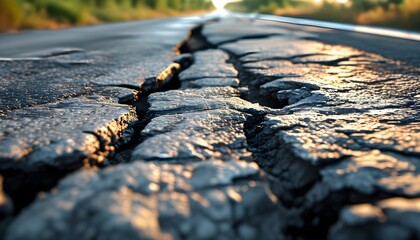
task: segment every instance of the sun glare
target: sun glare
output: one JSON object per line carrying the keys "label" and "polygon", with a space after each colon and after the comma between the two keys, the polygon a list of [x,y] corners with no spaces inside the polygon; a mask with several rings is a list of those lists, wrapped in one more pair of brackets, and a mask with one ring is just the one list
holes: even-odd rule
{"label": "sun glare", "polygon": [[312,0],[316,3],[319,4],[323,2],[328,2],[332,3],[330,2],[335,2],[340,4],[344,4],[348,3],[349,0]]}
{"label": "sun glare", "polygon": [[221,10],[224,9],[227,4],[233,2],[237,2],[241,0],[212,0],[213,5],[214,5],[217,10]]}

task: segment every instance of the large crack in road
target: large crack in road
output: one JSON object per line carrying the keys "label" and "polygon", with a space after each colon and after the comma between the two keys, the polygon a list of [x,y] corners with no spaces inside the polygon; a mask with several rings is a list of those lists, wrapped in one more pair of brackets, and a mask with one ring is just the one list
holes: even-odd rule
{"label": "large crack in road", "polygon": [[[396,197],[416,198],[417,194],[407,193],[403,186],[391,184],[398,175],[409,186],[417,185],[418,168],[418,153],[416,149],[419,139],[418,119],[412,115],[418,108],[414,97],[418,92],[418,74],[412,74],[414,66],[401,67],[399,63],[350,48],[329,45],[310,40],[305,35],[296,37],[275,37],[259,40],[240,40],[220,47],[230,54],[242,71],[242,82],[246,81],[250,93],[245,92],[245,97],[264,105],[282,109],[269,111],[265,118],[259,113],[248,119],[246,126],[248,141],[255,160],[270,176],[272,190],[283,205],[290,218],[286,223],[283,230],[292,236],[312,239],[326,238],[329,233],[331,238],[350,239],[355,236],[359,237],[392,239],[395,235],[385,236],[390,226],[398,225],[398,231],[406,231],[404,238],[408,236],[416,238],[418,232],[405,223],[396,223],[397,219],[389,219],[385,225],[378,224],[380,216],[370,222],[369,217],[383,211],[372,206],[384,199],[389,202],[404,202],[414,213],[417,200],[401,200]],[[403,100],[387,86],[378,84],[392,81],[407,98]],[[216,40],[210,44],[217,45],[219,40],[216,31],[209,30],[206,35]],[[407,142],[393,139],[391,143],[380,142],[397,135],[405,136]],[[220,27],[219,35],[223,36],[226,30]],[[411,170],[399,168],[408,163]],[[362,226],[367,221],[373,229]],[[344,206],[365,203],[349,208]],[[393,162],[392,167],[384,162]],[[387,115],[394,115],[391,121]],[[404,71],[405,77],[399,79]]]}
{"label": "large crack in road", "polygon": [[[0,173],[3,177],[3,189],[11,198],[0,217],[4,218],[12,212],[15,214],[32,202],[38,193],[51,190],[64,176],[81,168],[106,167],[113,158],[130,145],[137,130],[144,120],[136,115],[136,110],[133,104],[133,89],[145,96],[156,90],[174,87],[165,83],[185,67],[185,58],[173,59],[175,55],[171,47],[185,37],[185,31],[202,19],[184,20],[180,19],[172,23],[185,22],[183,26],[167,24],[162,29],[173,33],[173,40],[162,40],[146,47],[142,46],[144,39],[139,40],[133,36],[119,40],[125,44],[107,47],[107,51],[90,50],[79,48],[54,48],[32,53],[25,53],[36,57],[22,57],[0,58],[1,71],[0,71],[2,99],[0,106],[1,117],[0,148]],[[59,33],[51,32],[50,36],[73,33],[72,39],[80,33],[90,29],[102,31],[100,27],[91,27],[84,29],[69,29]],[[114,27],[114,37],[127,27],[117,23]],[[153,38],[162,34],[156,30],[148,33]],[[151,21],[139,25],[145,27],[160,23]],[[32,36],[36,46],[36,32]],[[110,40],[101,39],[101,45]]]}
{"label": "large crack in road", "polygon": [[192,29],[188,38],[178,46],[179,56],[158,76],[146,79],[132,94],[119,97],[119,102],[135,108],[138,121],[131,123],[130,140],[106,150],[112,135],[93,132],[103,157],[90,164],[101,167],[79,170],[62,179],[52,191],[39,197],[12,220],[7,229],[6,239],[122,239],[326,239],[416,239],[420,237],[420,230],[415,223],[420,217],[418,206],[420,193],[418,186],[420,164],[418,108],[419,84],[417,66],[401,66],[398,62],[348,47],[324,44],[312,34],[286,30],[270,22],[227,18],[202,24]]}

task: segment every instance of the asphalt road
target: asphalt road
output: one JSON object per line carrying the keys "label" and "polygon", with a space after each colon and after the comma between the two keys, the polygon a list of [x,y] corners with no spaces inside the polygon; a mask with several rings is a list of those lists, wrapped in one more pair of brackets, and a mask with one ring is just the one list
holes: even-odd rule
{"label": "asphalt road", "polygon": [[305,32],[317,34],[319,36],[319,40],[326,43],[350,46],[364,51],[378,54],[383,56],[389,58],[409,64],[420,66],[420,41],[408,40],[384,36],[340,30],[308,26],[296,25],[284,23],[277,23],[286,29],[295,30],[300,30]]}
{"label": "asphalt road", "polygon": [[[2,34],[0,36],[0,56],[6,58],[27,57],[29,56],[34,57],[38,56],[55,48],[81,48],[87,51],[108,51],[126,45],[127,41],[135,39],[144,45],[150,42],[167,44],[173,47],[177,40],[184,38],[188,27],[193,22],[200,18],[193,17],[189,18],[172,18],[131,22],[98,25],[57,30],[36,30]],[[181,28],[185,30],[181,32],[176,30]]]}
{"label": "asphalt road", "polygon": [[[251,14],[209,22],[192,32],[180,51],[186,54],[178,57],[173,48],[185,38],[192,27],[214,17],[214,13],[203,17],[178,18],[96,26],[54,31],[34,31],[3,35],[4,58],[0,59],[0,164],[0,200],[0,238],[10,239],[94,239],[285,239],[354,239],[403,240],[420,239],[419,219],[420,139],[419,108],[420,90],[417,42],[359,33],[254,20]],[[42,191],[42,197],[34,199]]]}
{"label": "asphalt road", "polygon": [[[122,104],[117,104],[122,97],[133,96],[133,88],[138,88],[145,79],[156,77],[171,64],[176,56],[174,47],[187,37],[188,30],[203,20],[199,17],[187,17],[185,18],[165,19],[74,28],[53,31],[43,30],[4,34],[0,36],[0,172],[4,179],[3,184],[5,190],[14,199],[15,211],[29,203],[40,190],[46,190],[55,185],[64,172],[71,172],[83,163],[82,159],[99,150],[92,150],[100,140],[92,136],[105,133],[109,139],[109,143],[113,145],[129,141],[124,132],[137,118],[132,107]],[[41,156],[38,160],[43,161],[39,166],[43,169],[60,161],[60,167],[51,174],[37,168],[36,155]],[[68,158],[62,155],[61,148],[70,153]],[[70,162],[67,166],[66,159]]]}
{"label": "asphalt road", "polygon": [[[135,39],[141,42],[141,44],[154,43],[158,40],[161,43],[172,45],[176,42],[172,40],[181,38],[186,34],[173,29],[185,28],[185,24],[214,17],[215,15],[210,14],[206,16],[185,18],[172,18],[100,25],[83,27],[79,27],[60,30],[46,30],[24,31],[16,33],[0,34],[0,57],[6,58],[27,57],[36,57],[60,48],[79,48],[92,51],[109,51],[117,48],[126,45],[129,40]],[[327,43],[351,46],[361,50],[374,53],[413,65],[420,65],[420,43],[417,41],[347,31],[285,23],[278,23],[278,25],[285,29],[296,30],[317,34],[320,40]]]}
{"label": "asphalt road", "polygon": [[[170,64],[175,54],[173,48],[186,37],[189,29],[202,21],[202,17],[185,17],[187,18],[164,19],[93,26],[56,30],[41,30],[4,34],[0,36],[0,93],[2,97],[0,101],[0,112],[30,106],[54,102],[60,99],[76,96],[85,95],[92,92],[92,85],[119,85],[124,84],[138,87],[140,80],[155,76]],[[111,95],[118,98],[127,93],[127,90],[120,88],[117,93]]]}

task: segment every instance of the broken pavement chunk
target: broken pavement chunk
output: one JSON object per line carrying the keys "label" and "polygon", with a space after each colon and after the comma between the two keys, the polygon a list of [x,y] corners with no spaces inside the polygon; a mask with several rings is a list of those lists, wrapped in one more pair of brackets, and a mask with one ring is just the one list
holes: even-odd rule
{"label": "broken pavement chunk", "polygon": [[374,204],[361,204],[348,207],[342,210],[339,221],[332,228],[329,234],[329,238],[342,240],[353,239],[373,239],[388,240],[399,239],[403,240],[407,239],[418,239],[420,236],[420,231],[418,227],[418,223],[420,220],[420,199],[392,198],[380,201]]}
{"label": "broken pavement chunk", "polygon": [[[102,236],[108,239],[134,238],[169,239],[178,239],[184,236],[203,239],[218,237],[238,238],[243,231],[252,232],[264,238],[269,238],[274,235],[279,236],[280,221],[275,199],[265,186],[257,166],[253,163],[245,163],[213,161],[179,165],[145,163],[140,160],[133,163],[109,168],[103,171],[83,170],[64,179],[57,187],[56,191],[41,197],[21,214],[10,226],[7,239],[55,239],[65,236],[69,238],[88,238]],[[243,229],[240,234],[234,229]],[[201,176],[210,176],[212,180]]]}
{"label": "broken pavement chunk", "polygon": [[224,52],[220,50],[208,50],[204,51],[201,51],[194,53],[194,64],[190,67],[181,73],[180,72],[179,78],[182,82],[186,81],[190,81],[205,78],[236,78],[238,73],[232,64],[226,62],[229,60],[229,56]]}
{"label": "broken pavement chunk", "polygon": [[83,166],[83,159],[96,154],[104,154],[108,151],[113,151],[112,147],[130,141],[130,132],[126,130],[132,122],[136,120],[136,116],[128,106],[94,101],[83,98],[74,98],[55,103],[29,108],[23,110],[17,109],[8,114],[8,118],[2,120],[3,127],[0,137],[1,148],[0,155],[1,162],[0,167],[1,171],[20,168],[30,172],[50,166],[60,169],[71,168],[76,165]]}

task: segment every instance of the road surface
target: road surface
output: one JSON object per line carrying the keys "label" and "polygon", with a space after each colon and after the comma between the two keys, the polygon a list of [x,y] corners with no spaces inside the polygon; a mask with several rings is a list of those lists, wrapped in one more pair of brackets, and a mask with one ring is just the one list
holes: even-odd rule
{"label": "road surface", "polygon": [[217,17],[213,15],[155,20],[94,26],[53,31],[30,31],[0,36],[0,126],[0,174],[4,180],[0,194],[0,231],[6,239],[324,239],[420,239],[419,181],[420,177],[420,77],[419,42],[366,34],[258,20],[251,15]]}

